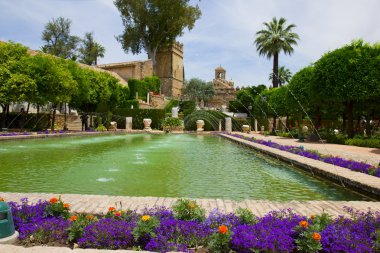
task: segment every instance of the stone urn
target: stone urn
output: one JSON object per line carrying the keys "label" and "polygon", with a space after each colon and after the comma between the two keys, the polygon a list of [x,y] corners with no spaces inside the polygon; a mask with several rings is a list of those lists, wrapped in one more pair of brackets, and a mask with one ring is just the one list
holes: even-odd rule
{"label": "stone urn", "polygon": [[242,125],[243,134],[244,133],[250,133],[250,126],[248,125]]}
{"label": "stone urn", "polygon": [[196,122],[197,128],[197,132],[201,132],[204,131],[204,127],[203,129],[204,125],[204,120],[197,120]]}
{"label": "stone urn", "polygon": [[152,120],[147,118],[145,119],[143,119],[144,126],[144,130],[149,131],[151,131],[152,130],[150,126],[152,122]]}

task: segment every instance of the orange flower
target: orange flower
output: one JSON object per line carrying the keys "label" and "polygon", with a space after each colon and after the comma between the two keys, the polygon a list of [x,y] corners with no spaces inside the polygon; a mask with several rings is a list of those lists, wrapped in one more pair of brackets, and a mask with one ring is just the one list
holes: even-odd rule
{"label": "orange flower", "polygon": [[228,227],[224,225],[221,225],[221,227],[220,225],[218,229],[219,233],[224,234],[226,234],[228,231]]}
{"label": "orange flower", "polygon": [[113,214],[117,217],[120,217],[121,216],[121,212],[119,211],[118,211]]}
{"label": "orange flower", "polygon": [[76,221],[78,217],[76,215],[72,215],[70,218],[70,221]]}
{"label": "orange flower", "polygon": [[0,202],[4,202],[4,198],[0,197]]}
{"label": "orange flower", "polygon": [[312,239],[317,240],[315,241],[320,241],[321,239],[321,235],[319,233],[315,232],[312,234]]}
{"label": "orange flower", "polygon": [[58,201],[58,199],[54,197],[50,199],[50,203],[57,203]]}
{"label": "orange flower", "polygon": [[149,220],[150,220],[150,216],[148,215],[143,215],[141,219],[143,219],[141,220],[145,222]]}
{"label": "orange flower", "polygon": [[315,218],[314,214],[311,214],[310,218],[313,220]]}
{"label": "orange flower", "polygon": [[86,219],[91,220],[93,220],[95,218],[94,215],[88,215],[87,214]]}
{"label": "orange flower", "polygon": [[64,206],[63,207],[67,209],[69,209],[70,205],[71,204],[66,203],[62,205]]}
{"label": "orange flower", "polygon": [[116,210],[116,208],[114,207],[109,207],[108,210],[108,212],[112,212]]}
{"label": "orange flower", "polygon": [[308,222],[303,220],[304,221],[300,221],[299,224],[301,227],[306,228],[307,228],[308,224]]}

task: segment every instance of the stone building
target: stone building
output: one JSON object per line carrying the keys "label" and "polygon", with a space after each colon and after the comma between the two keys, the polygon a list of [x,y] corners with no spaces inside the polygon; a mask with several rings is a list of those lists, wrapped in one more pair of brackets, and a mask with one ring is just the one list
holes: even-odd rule
{"label": "stone building", "polygon": [[215,69],[215,78],[213,79],[213,83],[215,92],[215,96],[208,103],[210,107],[220,108],[224,107],[228,107],[229,103],[229,101],[236,100],[236,93],[237,93],[234,87],[234,83],[235,82],[226,80],[226,70],[220,66],[219,67]]}
{"label": "stone building", "polygon": [[[172,46],[159,50],[156,55],[157,64],[156,71],[156,75],[160,78],[162,86],[161,87],[161,93],[169,97],[173,97],[177,98],[180,97],[184,79],[183,49],[183,45],[179,43],[172,44]],[[98,65],[99,68],[116,73],[126,81],[130,79],[141,79],[153,75],[152,60],[147,60],[145,61],[138,61],[106,64]]]}

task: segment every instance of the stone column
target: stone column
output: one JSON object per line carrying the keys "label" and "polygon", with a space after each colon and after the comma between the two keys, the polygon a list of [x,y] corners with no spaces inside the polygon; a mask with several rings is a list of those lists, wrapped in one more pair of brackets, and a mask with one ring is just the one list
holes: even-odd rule
{"label": "stone column", "polygon": [[258,130],[258,123],[256,119],[254,119],[254,127],[256,133]]}
{"label": "stone column", "polygon": [[226,117],[228,118],[225,118],[225,131],[229,133],[233,132],[232,131],[232,119],[230,117]]}
{"label": "stone column", "polygon": [[219,132],[223,131],[222,130],[222,120],[219,120]]}
{"label": "stone column", "polygon": [[125,126],[126,131],[131,131],[133,127],[132,126],[132,117],[126,117],[126,128]]}
{"label": "stone column", "polygon": [[178,107],[173,107],[172,110],[172,118],[178,118]]}

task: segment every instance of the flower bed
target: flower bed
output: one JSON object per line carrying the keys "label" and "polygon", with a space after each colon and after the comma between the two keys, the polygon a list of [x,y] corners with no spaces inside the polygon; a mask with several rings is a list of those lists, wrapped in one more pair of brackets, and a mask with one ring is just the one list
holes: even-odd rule
{"label": "flower bed", "polygon": [[344,159],[339,157],[335,157],[330,155],[323,155],[316,151],[312,150],[306,150],[301,146],[295,146],[283,145],[270,141],[260,140],[253,137],[248,137],[238,134],[234,134],[228,133],[226,134],[236,138],[243,139],[252,142],[281,150],[316,160],[322,161],[328,163],[338,166],[350,169],[350,170],[363,173],[374,176],[380,177],[380,167],[376,167],[372,165],[367,163],[350,160]]}
{"label": "flower bed", "polygon": [[352,218],[341,217],[334,219],[325,213],[308,217],[298,215],[291,210],[273,211],[260,218],[253,215],[249,209],[238,209],[235,213],[223,214],[215,210],[206,217],[205,212],[195,201],[181,199],[177,201],[171,210],[164,207],[143,210],[142,214],[129,210],[122,210],[116,207],[109,207],[106,215],[97,215],[82,213],[70,213],[70,204],[64,203],[61,199],[53,198],[48,202],[44,200],[34,204],[29,204],[26,198],[20,203],[10,202],[16,228],[19,232],[19,243],[26,246],[44,244],[51,244],[72,247],[76,245],[82,248],[113,249],[140,249],[161,252],[176,251],[225,252],[331,252],[378,252],[380,248],[380,214],[371,212],[358,212],[348,208],[344,209]]}
{"label": "flower bed", "polygon": [[0,133],[0,137],[4,137],[15,136],[23,136],[30,135],[33,133],[25,132],[6,132],[4,133]]}

